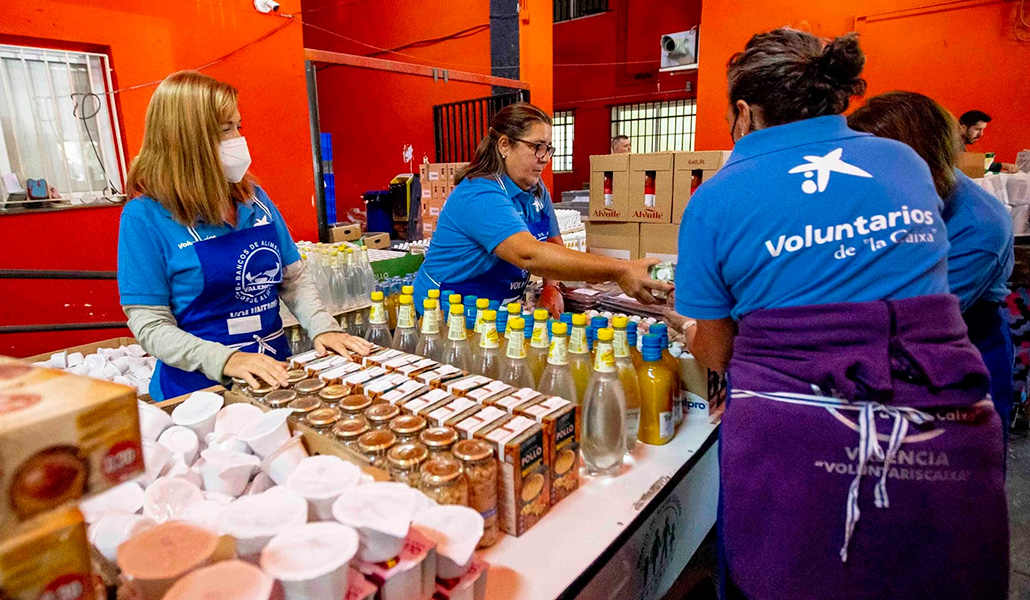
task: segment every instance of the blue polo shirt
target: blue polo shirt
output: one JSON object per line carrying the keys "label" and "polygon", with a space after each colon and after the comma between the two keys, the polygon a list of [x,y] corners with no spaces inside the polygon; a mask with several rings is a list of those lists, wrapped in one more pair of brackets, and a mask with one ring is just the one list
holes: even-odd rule
{"label": "blue polo shirt", "polygon": [[[416,300],[425,297],[427,290],[437,287],[432,281],[453,283],[465,281],[485,273],[502,260],[492,252],[502,241],[517,233],[530,231],[526,223],[537,223],[549,216],[550,220],[549,238],[560,236],[560,230],[550,195],[545,186],[540,198],[516,185],[509,176],[503,175],[500,179],[476,178],[463,180],[450,194],[441,213],[423,264],[414,283]],[[420,301],[415,304],[421,312]]]}
{"label": "blue polo shirt", "polygon": [[946,225],[951,246],[948,256],[948,276],[951,292],[960,298],[960,308],[964,312],[979,300],[1002,303],[1008,294],[1007,280],[1011,275],[1014,265],[1012,220],[1004,205],[964,174],[956,170],[956,188],[946,201],[943,216]]}
{"label": "blue polo shirt", "polygon": [[[118,284],[121,305],[140,305],[169,306],[175,315],[185,308],[203,291],[204,278],[196,251],[193,247],[195,239],[189,228],[175,221],[171,214],[157,201],[148,197],[138,197],[125,204],[121,217],[118,246]],[[287,266],[301,259],[282,215],[261,188],[255,188],[255,200],[237,204],[237,226],[199,224],[193,227],[202,240],[255,226],[274,226],[277,232],[283,261]]]}
{"label": "blue polo shirt", "polygon": [[759,130],[738,141],[726,165],[696,191],[685,211],[679,234],[679,258],[676,277],[676,310],[695,319],[739,318],[757,309],[903,298],[948,292],[947,263],[948,240],[940,212],[942,208],[927,165],[908,145],[849,129],[843,116],[826,116]]}

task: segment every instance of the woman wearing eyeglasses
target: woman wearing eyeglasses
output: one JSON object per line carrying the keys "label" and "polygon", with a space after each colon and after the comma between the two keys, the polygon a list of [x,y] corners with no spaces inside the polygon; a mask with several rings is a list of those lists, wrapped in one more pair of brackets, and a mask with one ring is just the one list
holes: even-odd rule
{"label": "woman wearing eyeglasses", "polygon": [[628,294],[644,303],[654,303],[653,290],[669,291],[672,287],[649,278],[648,268],[658,260],[625,261],[566,249],[563,244],[550,195],[540,178],[553,153],[551,118],[542,110],[528,103],[517,103],[504,108],[494,117],[488,134],[480,143],[470,164],[457,174],[456,185],[442,211],[427,255],[415,281],[415,298],[425,298],[429,289],[438,288],[506,303],[521,299],[531,274],[543,277],[544,285],[537,306],[548,309],[556,318],[565,306],[558,285],[561,280],[596,282],[613,280]]}

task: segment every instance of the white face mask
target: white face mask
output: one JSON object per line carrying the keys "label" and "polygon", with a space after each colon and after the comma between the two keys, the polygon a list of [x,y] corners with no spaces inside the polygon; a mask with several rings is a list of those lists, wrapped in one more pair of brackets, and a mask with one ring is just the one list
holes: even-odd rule
{"label": "white face mask", "polygon": [[220,144],[219,151],[224,173],[228,180],[233,183],[239,183],[244,177],[251,164],[251,159],[245,137],[229,139],[223,140]]}

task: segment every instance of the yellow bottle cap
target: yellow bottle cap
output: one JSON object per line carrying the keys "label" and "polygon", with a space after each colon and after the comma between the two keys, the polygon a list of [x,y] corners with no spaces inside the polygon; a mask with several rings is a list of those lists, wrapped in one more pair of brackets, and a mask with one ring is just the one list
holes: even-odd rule
{"label": "yellow bottle cap", "polygon": [[430,298],[439,299],[440,297],[440,290],[438,289],[432,289],[428,290],[427,295]]}
{"label": "yellow bottle cap", "polygon": [[607,341],[612,341],[614,336],[614,331],[610,328],[605,328],[598,330],[597,335],[598,341],[606,342]]}
{"label": "yellow bottle cap", "polygon": [[411,295],[407,294],[402,294],[399,298],[399,303],[402,304],[413,304],[413,299]]}
{"label": "yellow bottle cap", "polygon": [[455,304],[462,305],[462,299],[461,295],[457,294],[451,294],[448,299],[448,301],[451,305]]}
{"label": "yellow bottle cap", "polygon": [[552,334],[556,336],[565,336],[567,333],[567,324],[561,321],[557,321],[552,324]]}
{"label": "yellow bottle cap", "polygon": [[507,309],[509,315],[521,315],[521,304],[516,302],[508,304]]}
{"label": "yellow bottle cap", "polygon": [[533,315],[536,322],[545,321],[549,318],[549,312],[545,309],[539,308],[534,311]]}
{"label": "yellow bottle cap", "polygon": [[521,317],[516,317],[508,320],[508,324],[509,328],[513,330],[524,330],[525,326],[525,320]]}
{"label": "yellow bottle cap", "polygon": [[496,310],[488,309],[483,312],[483,320],[487,321],[496,322]]}
{"label": "yellow bottle cap", "polygon": [[429,310],[433,310],[437,309],[438,304],[436,299],[430,298],[426,298],[423,302],[424,309]]}
{"label": "yellow bottle cap", "polygon": [[626,328],[628,324],[628,317],[624,316],[617,316],[612,318],[612,327],[618,329]]}
{"label": "yellow bottle cap", "polygon": [[352,254],[354,250],[353,249],[353,248],[348,247],[347,249],[347,253],[350,254]]}
{"label": "yellow bottle cap", "polygon": [[574,314],[572,317],[572,322],[574,326],[586,326],[588,321],[587,315],[583,314]]}
{"label": "yellow bottle cap", "polygon": [[476,302],[476,308],[481,310],[489,308],[489,300],[486,298],[478,298]]}
{"label": "yellow bottle cap", "polygon": [[381,291],[373,291],[371,294],[371,300],[374,302],[379,302],[384,300],[384,293]]}
{"label": "yellow bottle cap", "polygon": [[413,296],[414,292],[414,290],[413,286],[409,285],[404,285],[401,289],[402,294],[407,294],[405,295]]}
{"label": "yellow bottle cap", "polygon": [[463,314],[463,306],[459,303],[455,303],[452,301],[450,308],[450,315],[458,315]]}

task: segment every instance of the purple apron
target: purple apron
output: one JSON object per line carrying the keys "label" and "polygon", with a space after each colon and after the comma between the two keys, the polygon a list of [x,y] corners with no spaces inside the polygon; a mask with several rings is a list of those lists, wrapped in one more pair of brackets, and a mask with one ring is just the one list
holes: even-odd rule
{"label": "purple apron", "polygon": [[1009,538],[999,419],[988,397],[988,373],[976,349],[969,343],[955,296],[935,295],[896,301],[820,305],[755,311],[741,320],[728,375],[732,391],[721,429],[722,506],[720,526],[728,579],[737,593],[751,599],[851,598],[1005,599],[1008,592]]}

